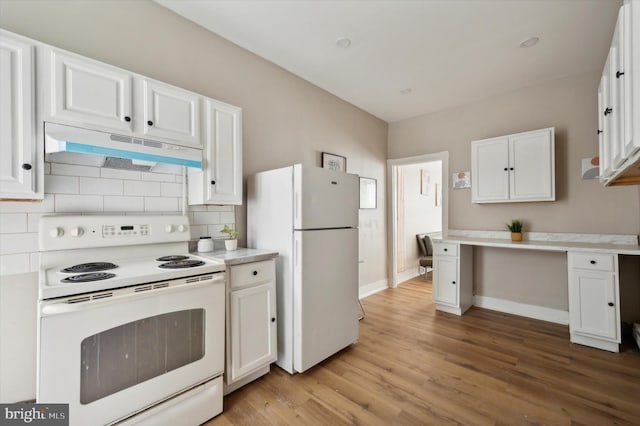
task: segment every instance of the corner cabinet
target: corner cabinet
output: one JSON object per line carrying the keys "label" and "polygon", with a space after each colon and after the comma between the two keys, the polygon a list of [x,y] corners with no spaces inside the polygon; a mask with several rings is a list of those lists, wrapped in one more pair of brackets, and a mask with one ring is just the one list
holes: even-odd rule
{"label": "corner cabinet", "polygon": [[600,179],[606,186],[640,184],[640,53],[640,0],[626,0],[619,11],[618,17],[611,44],[598,89],[598,127],[600,166]]}
{"label": "corner cabinet", "polygon": [[205,140],[203,170],[190,170],[188,177],[188,201],[190,205],[213,204],[242,205],[242,112],[241,108],[210,99],[206,99],[204,105],[204,134]]}
{"label": "corner cabinet", "polygon": [[570,325],[570,342],[586,345],[613,352],[618,352],[621,338],[618,273],[618,255],[601,253],[568,252],[568,274]]}
{"label": "corner cabinet", "polygon": [[551,201],[555,201],[555,145],[554,128],[549,128],[476,141],[471,142],[471,160],[472,202],[478,203]]}
{"label": "corner cabinet", "polygon": [[269,372],[271,363],[277,360],[277,328],[276,305],[275,260],[272,260],[229,266],[227,274],[228,298],[225,385],[225,394],[230,392]]}
{"label": "corner cabinet", "polygon": [[473,305],[472,282],[472,250],[471,246],[433,241],[433,302],[438,310],[459,315],[461,315]]}
{"label": "corner cabinet", "polygon": [[35,91],[35,45],[25,38],[0,30],[0,195],[0,199],[43,199],[43,170],[42,145],[37,143],[35,127],[35,108],[36,104]]}

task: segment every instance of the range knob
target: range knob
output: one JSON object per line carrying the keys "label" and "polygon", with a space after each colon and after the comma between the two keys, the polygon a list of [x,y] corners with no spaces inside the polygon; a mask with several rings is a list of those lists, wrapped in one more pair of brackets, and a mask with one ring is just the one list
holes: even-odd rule
{"label": "range knob", "polygon": [[73,237],[81,237],[84,233],[84,229],[81,227],[75,227],[70,230],[70,235]]}
{"label": "range knob", "polygon": [[181,225],[178,226],[178,231],[180,232],[184,232],[188,230],[186,229],[188,229],[186,225],[181,224]]}
{"label": "range knob", "polygon": [[62,228],[56,227],[57,228],[53,228],[49,231],[49,235],[53,238],[58,238],[63,236],[64,235],[64,231]]}
{"label": "range knob", "polygon": [[168,233],[172,233],[174,230],[174,226],[172,225],[166,225],[165,230]]}

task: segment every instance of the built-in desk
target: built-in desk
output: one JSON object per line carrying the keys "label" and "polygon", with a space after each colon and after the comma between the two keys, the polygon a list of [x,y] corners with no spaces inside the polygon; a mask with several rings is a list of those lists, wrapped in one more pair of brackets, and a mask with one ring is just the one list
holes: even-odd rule
{"label": "built-in desk", "polygon": [[494,231],[472,231],[450,230],[443,237],[433,238],[433,300],[437,310],[462,315],[471,305],[478,304],[473,292],[473,246],[493,247],[520,250],[539,250],[567,253],[568,292],[569,300],[568,320],[572,342],[616,352],[621,341],[619,273],[618,255],[640,255],[637,235],[610,235],[543,233],[525,233],[525,240],[521,242],[511,242],[508,232]]}

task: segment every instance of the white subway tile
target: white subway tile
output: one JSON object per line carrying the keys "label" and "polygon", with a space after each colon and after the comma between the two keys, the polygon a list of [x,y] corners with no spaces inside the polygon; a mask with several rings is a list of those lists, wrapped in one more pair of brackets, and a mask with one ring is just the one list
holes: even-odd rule
{"label": "white subway tile", "polygon": [[104,212],[140,212],[144,211],[144,200],[142,197],[124,196],[104,196]]}
{"label": "white subway tile", "polygon": [[194,212],[194,217],[193,224],[198,225],[221,224],[220,217],[220,213],[216,212]]}
{"label": "white subway tile", "polygon": [[75,165],[56,163],[51,163],[51,174],[56,175],[80,176],[93,177],[100,177],[100,168],[87,166]]}
{"label": "white subway tile", "polygon": [[153,216],[160,216],[164,213],[160,212],[148,212],[142,211],[144,212],[126,212],[125,215],[130,216],[148,215]]}
{"label": "white subway tile", "polygon": [[23,213],[0,213],[0,234],[11,233],[18,233],[27,232],[28,228],[27,223],[27,214]]}
{"label": "white subway tile", "polygon": [[178,183],[182,183],[183,181],[183,176],[181,175],[176,175],[175,177],[175,181]]}
{"label": "white subway tile", "polygon": [[160,182],[131,181],[124,181],[124,195],[137,196],[160,196],[161,194],[160,187],[161,189]]}
{"label": "white subway tile", "polygon": [[97,195],[55,195],[55,213],[72,213],[95,212],[103,211],[103,196]]}
{"label": "white subway tile", "polygon": [[161,173],[145,172],[141,172],[141,179],[144,181],[168,182],[176,182],[176,175]]}
{"label": "white subway tile", "polygon": [[27,232],[38,232],[39,230],[39,222],[41,217],[47,215],[46,213],[28,213],[27,216],[27,221],[28,227]]}
{"label": "white subway tile", "polygon": [[118,179],[93,178],[89,177],[80,177],[80,194],[107,195],[123,195],[123,181]]}
{"label": "white subway tile", "polygon": [[133,170],[126,170],[106,168],[100,168],[100,176],[103,178],[119,179],[134,180],[140,180],[142,172]]}
{"label": "white subway tile", "polygon": [[233,212],[221,212],[220,215],[220,219],[221,223],[225,223],[230,224],[235,223],[235,213]]}
{"label": "white subway tile", "polygon": [[208,236],[208,229],[207,225],[191,225],[190,230],[190,237],[192,240],[195,239],[199,239],[199,238],[204,236]]}
{"label": "white subway tile", "polygon": [[179,212],[178,203],[178,198],[160,197],[144,197],[144,206],[145,211],[150,212],[156,211],[157,212]]}
{"label": "white subway tile", "polygon": [[50,174],[51,172],[51,164],[47,162],[45,162],[44,165],[44,174]]}
{"label": "white subway tile", "polygon": [[78,194],[78,177],[71,176],[55,175],[49,175],[44,178],[45,188],[45,193],[52,194],[60,193],[63,194]]}
{"label": "white subway tile", "polygon": [[30,253],[30,271],[33,272],[38,272],[40,267],[40,253],[36,252],[34,253]]}
{"label": "white subway tile", "polygon": [[161,183],[161,195],[164,196],[177,197],[181,197],[182,195],[182,184],[172,183]]}
{"label": "white subway tile", "polygon": [[27,252],[22,254],[4,255],[0,256],[0,275],[10,275],[15,274],[26,273],[30,272],[30,256]]}
{"label": "white subway tile", "polygon": [[223,225],[218,224],[216,225],[208,225],[208,235],[212,237],[213,238],[228,238],[228,234],[221,233],[220,230],[223,229]]}
{"label": "white subway tile", "polygon": [[0,255],[36,252],[38,251],[38,233],[16,233],[14,234],[0,234]]}
{"label": "white subway tile", "polygon": [[45,198],[41,201],[0,201],[0,212],[5,213],[20,213],[43,212],[43,213],[50,212],[54,212],[54,194],[45,194]]}
{"label": "white subway tile", "polygon": [[234,210],[234,206],[213,205],[207,205],[206,207],[208,211],[217,212],[233,212]]}
{"label": "white subway tile", "polygon": [[205,205],[189,205],[188,208],[189,211],[194,212],[198,212],[207,211],[207,206]]}

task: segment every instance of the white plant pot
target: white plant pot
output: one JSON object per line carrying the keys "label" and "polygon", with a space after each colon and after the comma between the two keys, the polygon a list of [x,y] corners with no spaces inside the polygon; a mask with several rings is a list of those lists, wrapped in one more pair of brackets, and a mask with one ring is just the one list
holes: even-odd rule
{"label": "white plant pot", "polygon": [[237,239],[228,239],[224,241],[225,243],[225,247],[227,251],[232,251],[237,249]]}

